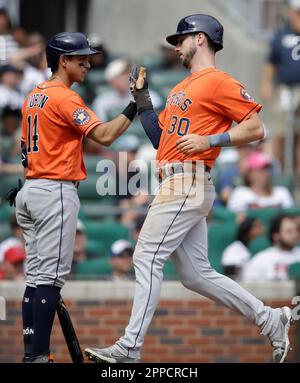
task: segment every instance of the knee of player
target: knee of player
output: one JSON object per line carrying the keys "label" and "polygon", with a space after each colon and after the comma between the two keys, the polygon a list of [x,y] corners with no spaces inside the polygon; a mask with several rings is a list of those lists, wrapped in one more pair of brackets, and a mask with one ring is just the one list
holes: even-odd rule
{"label": "knee of player", "polygon": [[138,268],[141,267],[150,268],[158,270],[162,270],[164,265],[164,260],[153,250],[144,248],[139,251],[136,250],[133,255],[133,265]]}
{"label": "knee of player", "polygon": [[213,275],[215,271],[210,267],[208,268],[204,268],[195,273],[187,274],[186,275],[181,277],[181,281],[184,287],[185,287],[191,290],[199,291],[199,289],[206,284],[206,283]]}

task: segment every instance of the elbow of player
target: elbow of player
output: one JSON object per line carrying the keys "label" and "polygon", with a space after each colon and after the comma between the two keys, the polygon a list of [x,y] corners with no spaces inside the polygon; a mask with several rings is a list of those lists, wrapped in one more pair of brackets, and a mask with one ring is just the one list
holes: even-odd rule
{"label": "elbow of player", "polygon": [[252,132],[252,136],[253,141],[261,140],[264,139],[265,133],[263,126],[264,125],[260,122],[256,125],[258,126],[253,127]]}
{"label": "elbow of player", "polygon": [[112,144],[114,140],[112,136],[109,135],[108,137],[108,135],[104,137],[101,140],[101,144],[104,146],[108,147]]}

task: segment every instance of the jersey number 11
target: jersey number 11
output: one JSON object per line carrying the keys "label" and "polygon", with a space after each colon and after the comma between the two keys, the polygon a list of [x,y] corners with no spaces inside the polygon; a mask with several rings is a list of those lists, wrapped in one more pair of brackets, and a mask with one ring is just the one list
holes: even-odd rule
{"label": "jersey number 11", "polygon": [[[27,128],[28,128],[27,153],[32,152],[37,152],[39,151],[38,142],[39,138],[38,131],[38,116],[39,115],[35,114],[33,120],[31,115],[28,115],[27,120],[28,125]],[[31,146],[31,141],[33,144],[32,148]]]}

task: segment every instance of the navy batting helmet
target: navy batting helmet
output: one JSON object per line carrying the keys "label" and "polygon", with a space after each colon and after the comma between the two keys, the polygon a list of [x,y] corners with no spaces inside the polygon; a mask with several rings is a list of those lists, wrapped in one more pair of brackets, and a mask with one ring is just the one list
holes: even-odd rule
{"label": "navy batting helmet", "polygon": [[211,39],[215,46],[217,52],[223,48],[223,27],[219,21],[215,18],[209,15],[203,14],[196,14],[188,16],[181,19],[178,24],[176,33],[167,37],[166,39],[169,44],[176,46],[178,41],[179,36],[196,32],[204,32]]}
{"label": "navy batting helmet", "polygon": [[81,33],[77,32],[63,32],[53,36],[49,41],[46,47],[46,55],[47,59],[48,67],[51,67],[57,63],[58,58],[62,55],[92,55],[101,53],[91,47],[85,35]]}

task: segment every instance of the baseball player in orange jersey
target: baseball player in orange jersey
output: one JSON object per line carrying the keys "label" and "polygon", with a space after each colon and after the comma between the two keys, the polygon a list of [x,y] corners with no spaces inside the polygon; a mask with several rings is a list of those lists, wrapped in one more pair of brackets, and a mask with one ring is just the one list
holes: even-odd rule
{"label": "baseball player in orange jersey", "polygon": [[120,115],[111,121],[104,123],[87,107],[77,93],[69,89],[74,82],[82,83],[90,67],[88,56],[99,53],[90,47],[84,34],[73,32],[65,32],[56,35],[49,41],[46,50],[48,64],[53,74],[51,79],[37,86],[26,98],[22,111],[22,155],[26,181],[16,197],[16,214],[18,223],[23,229],[26,245],[27,258],[26,267],[26,288],[22,305],[25,354],[23,362],[48,363],[50,352],[50,335],[61,289],[71,268],[76,230],[77,218],[80,204],[77,192],[78,183],[86,178],[86,171],[83,160],[82,143],[84,135],[100,144],[108,146],[128,128],[136,113],[136,103],[130,103]]}
{"label": "baseball player in orange jersey", "polygon": [[[131,317],[124,335],[114,345],[104,349],[94,348],[85,349],[87,356],[97,362],[136,362],[140,360],[140,354],[145,335],[159,300],[164,264],[168,257],[173,261],[182,284],[189,289],[223,304],[232,309],[237,311],[261,328],[261,334],[269,337],[273,348],[273,362],[283,362],[290,348],[288,335],[291,322],[291,310],[287,307],[273,309],[267,306],[232,280],[216,272],[209,263],[207,253],[207,229],[206,218],[213,204],[215,192],[210,175],[210,171],[223,146],[240,145],[263,138],[263,129],[258,113],[261,108],[235,79],[215,67],[215,53],[222,49],[223,28],[219,21],[209,15],[198,14],[184,17],[179,23],[175,34],[167,37],[167,41],[174,46],[183,63],[190,71],[190,75],[171,90],[168,97],[165,109],[158,117],[153,110],[142,68],[137,79],[136,69],[132,72],[134,94],[142,124],[157,151],[158,171],[161,183],[157,194],[150,208],[139,237],[133,257],[136,276],[136,285]],[[181,193],[177,193],[183,181],[190,186]],[[190,171],[185,171],[184,161],[191,163]],[[239,124],[231,129],[233,120]],[[196,166],[199,161],[203,166]]]}

